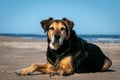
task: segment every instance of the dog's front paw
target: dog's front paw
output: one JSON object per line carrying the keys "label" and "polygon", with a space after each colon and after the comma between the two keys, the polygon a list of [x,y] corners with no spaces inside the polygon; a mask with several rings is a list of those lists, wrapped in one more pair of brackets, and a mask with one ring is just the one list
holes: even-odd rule
{"label": "dog's front paw", "polygon": [[58,75],[56,76],[60,76],[60,74],[58,72],[54,72],[50,74],[50,77],[54,76]]}
{"label": "dog's front paw", "polygon": [[31,73],[23,69],[20,70],[16,70],[15,72],[18,76],[22,76],[29,75]]}

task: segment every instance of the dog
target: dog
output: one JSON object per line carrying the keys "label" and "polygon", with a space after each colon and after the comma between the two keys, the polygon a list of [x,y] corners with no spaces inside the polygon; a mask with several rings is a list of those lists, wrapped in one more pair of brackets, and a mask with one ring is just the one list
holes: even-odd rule
{"label": "dog", "polygon": [[40,23],[45,32],[47,32],[47,38],[48,46],[46,54],[47,60],[48,61],[44,64],[33,64],[29,67],[22,69],[16,71],[15,73],[18,75],[27,75],[32,73],[36,71],[38,71],[45,74],[50,74],[51,76],[56,75],[60,75],[67,76],[71,75],[75,73],[79,73],[96,72],[100,72],[108,70],[111,66],[112,65],[112,61],[106,56],[105,55],[99,47],[94,44],[90,43],[89,43],[81,38],[78,37],[73,29],[74,24],[73,21],[70,20],[66,18],[58,19],[59,20],[55,20],[52,18],[48,18],[50,19],[42,20]]}

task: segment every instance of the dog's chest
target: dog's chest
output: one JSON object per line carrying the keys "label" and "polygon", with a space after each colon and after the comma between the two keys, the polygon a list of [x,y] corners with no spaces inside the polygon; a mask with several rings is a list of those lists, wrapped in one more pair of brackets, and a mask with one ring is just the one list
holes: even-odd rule
{"label": "dog's chest", "polygon": [[55,66],[59,63],[60,60],[64,58],[64,57],[63,53],[57,52],[51,52],[50,50],[47,54],[47,58],[50,63]]}

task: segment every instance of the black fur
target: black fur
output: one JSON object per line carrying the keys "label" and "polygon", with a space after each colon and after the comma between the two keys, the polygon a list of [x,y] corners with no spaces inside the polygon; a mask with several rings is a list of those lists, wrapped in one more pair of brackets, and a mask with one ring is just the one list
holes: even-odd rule
{"label": "black fur", "polygon": [[[103,65],[106,58],[107,58],[103,53],[99,47],[93,44],[89,43],[88,43],[84,40],[80,38],[78,38],[74,30],[72,30],[70,36],[70,38],[68,40],[64,41],[63,45],[61,45],[61,46],[58,50],[54,50],[50,49],[49,45],[48,47],[47,54],[47,58],[50,63],[56,67],[59,64],[60,60],[67,56],[72,56],[72,62],[73,68],[75,73],[88,72],[93,72],[100,71]],[[48,45],[50,41],[49,40],[48,38]]]}

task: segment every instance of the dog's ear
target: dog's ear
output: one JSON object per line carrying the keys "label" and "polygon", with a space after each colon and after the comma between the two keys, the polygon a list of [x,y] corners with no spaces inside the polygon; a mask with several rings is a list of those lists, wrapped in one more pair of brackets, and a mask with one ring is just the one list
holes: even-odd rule
{"label": "dog's ear", "polygon": [[69,28],[72,29],[74,25],[73,21],[71,21],[66,18],[62,18],[62,19]]}
{"label": "dog's ear", "polygon": [[45,33],[48,29],[50,24],[53,20],[54,19],[50,17],[49,19],[43,20],[40,22],[41,25],[44,30]]}

